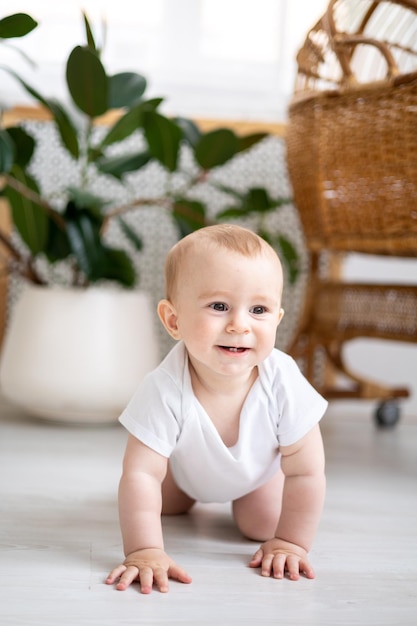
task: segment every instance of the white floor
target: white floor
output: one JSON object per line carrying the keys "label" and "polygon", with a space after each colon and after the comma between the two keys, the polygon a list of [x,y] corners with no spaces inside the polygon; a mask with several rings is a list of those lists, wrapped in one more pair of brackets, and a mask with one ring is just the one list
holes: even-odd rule
{"label": "white floor", "polygon": [[172,582],[169,594],[140,595],[136,586],[122,593],[102,583],[108,571],[122,557],[117,517],[116,492],[126,433],[118,426],[80,428],[37,422],[23,416],[0,400],[0,577],[0,624],[4,626],[91,625],[104,626],[165,624],[227,626],[246,624],[326,625],[417,625],[417,418],[405,417],[394,430],[377,431],[369,414],[353,417],[335,404],[322,421],[327,457],[328,494],[322,523],[312,555],[317,579],[295,582],[266,579],[246,566],[257,545],[241,538],[231,522],[228,505],[198,506],[192,515],[165,520],[166,550],[194,576],[191,586]]}

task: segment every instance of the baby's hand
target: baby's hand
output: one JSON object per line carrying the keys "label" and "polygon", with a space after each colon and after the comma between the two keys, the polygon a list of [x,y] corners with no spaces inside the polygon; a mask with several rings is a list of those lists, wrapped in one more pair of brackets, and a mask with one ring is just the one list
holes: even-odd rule
{"label": "baby's hand", "polygon": [[136,551],[128,555],[123,563],[112,570],[106,580],[106,584],[112,584],[120,577],[115,589],[124,590],[133,582],[137,580],[140,582],[141,591],[144,595],[151,593],[154,582],[161,592],[167,592],[169,588],[168,579],[171,578],[184,583],[191,583],[191,578],[182,568],[178,567],[175,563],[163,550],[159,549],[150,548]]}
{"label": "baby's hand", "polygon": [[311,580],[315,576],[314,571],[309,563],[306,550],[294,544],[275,538],[264,542],[259,549],[254,555],[249,564],[250,567],[261,567],[261,572],[262,576],[271,576],[280,579],[287,573],[290,580],[298,580],[301,573]]}

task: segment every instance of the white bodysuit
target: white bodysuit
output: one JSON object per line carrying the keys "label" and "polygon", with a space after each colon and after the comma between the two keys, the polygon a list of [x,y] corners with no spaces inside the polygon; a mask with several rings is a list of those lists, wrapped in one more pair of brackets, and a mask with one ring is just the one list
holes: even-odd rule
{"label": "white bodysuit", "polygon": [[246,399],[240,417],[238,442],[230,448],[226,446],[208,415],[193,393],[188,364],[188,357],[183,342],[179,342],[156,369],[146,377],[120,417],[120,421],[132,435],[165,457],[169,457],[172,473],[179,487],[192,498],[202,502],[225,502],[234,500],[254,490],[272,477],[280,466],[279,445],[287,446],[301,439],[320,420],[328,404],[307,381],[292,358],[275,348],[268,358],[258,366],[259,374]]}

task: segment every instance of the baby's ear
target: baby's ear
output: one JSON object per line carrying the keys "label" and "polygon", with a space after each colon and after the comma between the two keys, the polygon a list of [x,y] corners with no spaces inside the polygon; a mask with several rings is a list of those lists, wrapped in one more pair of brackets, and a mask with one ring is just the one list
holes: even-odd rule
{"label": "baby's ear", "polygon": [[174,339],[178,340],[181,338],[180,333],[178,327],[178,320],[176,311],[174,305],[168,300],[164,299],[159,302],[157,309],[158,314],[161,321],[163,325],[167,331]]}

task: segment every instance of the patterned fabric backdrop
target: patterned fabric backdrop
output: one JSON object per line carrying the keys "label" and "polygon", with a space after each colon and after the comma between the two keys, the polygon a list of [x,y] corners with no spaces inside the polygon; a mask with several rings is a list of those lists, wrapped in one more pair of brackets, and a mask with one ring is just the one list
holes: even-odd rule
{"label": "patterned fabric backdrop", "polygon": [[[166,210],[157,206],[133,209],[124,217],[143,239],[143,251],[135,254],[135,264],[139,279],[137,288],[147,290],[151,295],[156,310],[157,301],[164,296],[163,266],[166,253],[179,237],[176,227]],[[272,196],[292,197],[286,169],[285,148],[283,137],[269,136],[248,151],[237,156],[228,164],[210,173],[217,180],[242,191],[251,186],[265,186]],[[25,123],[26,129],[37,138],[38,145],[33,164],[32,172],[41,183],[43,193],[55,204],[63,203],[62,190],[69,185],[77,185],[79,173],[74,163],[61,147],[53,124],[49,122],[30,121]],[[290,202],[269,216],[268,225],[273,231],[286,235],[298,249],[303,270],[295,285],[285,284],[283,303],[286,313],[278,332],[277,346],[285,349],[292,337],[301,311],[306,275],[307,258],[297,212]],[[91,192],[109,197],[109,208],[127,204],[137,197],[156,198],[162,195],[167,184],[167,174],[158,164],[154,164],[128,176],[125,184],[98,174],[92,182]],[[194,197],[208,200],[211,216],[225,207],[225,196],[206,184],[201,184]],[[63,264],[57,268],[52,268],[42,261],[39,266],[44,275],[53,276],[56,283],[65,283],[69,268]],[[113,243],[129,249],[129,245],[116,222],[111,221],[106,237]],[[161,357],[165,355],[173,343],[159,323],[155,312],[155,322],[160,343]],[[14,279],[12,283],[10,302],[11,309],[22,287],[21,281]],[[129,138],[122,146],[124,153],[130,144],[136,148],[142,137],[138,134]],[[194,167],[185,149],[182,155],[184,169],[188,171]],[[249,219],[238,222],[243,225],[253,229],[256,223]],[[170,183],[180,189],[183,181],[179,175]],[[113,151],[121,150],[120,146]],[[96,132],[104,132],[99,128]]]}

